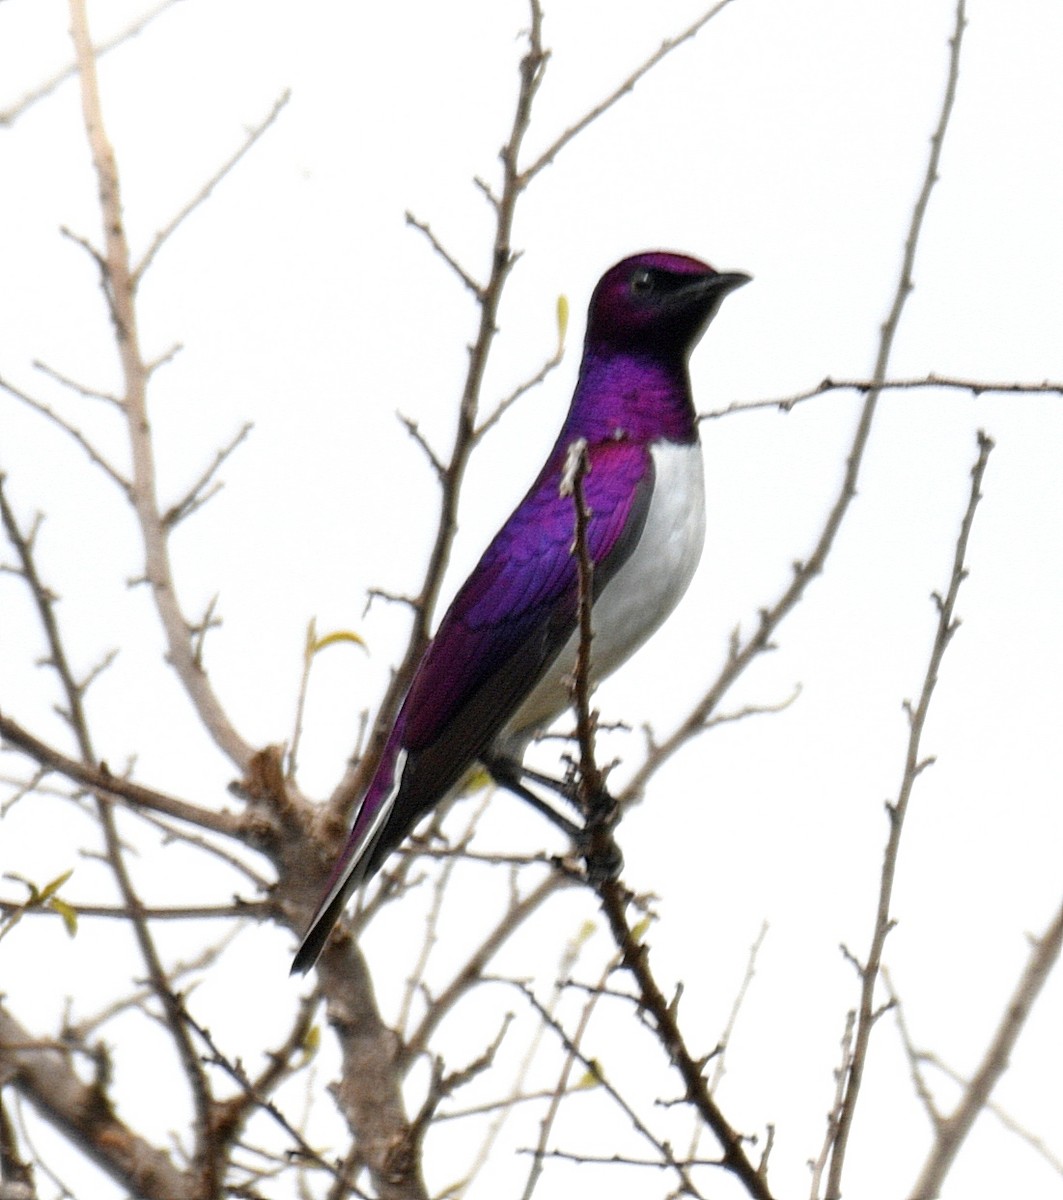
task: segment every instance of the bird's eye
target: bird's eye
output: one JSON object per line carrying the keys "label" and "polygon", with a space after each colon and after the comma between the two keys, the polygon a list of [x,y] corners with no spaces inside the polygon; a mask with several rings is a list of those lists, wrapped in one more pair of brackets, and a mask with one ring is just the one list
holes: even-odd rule
{"label": "bird's eye", "polygon": [[634,294],[640,295],[644,295],[653,290],[654,284],[654,280],[650,270],[642,269],[634,273],[631,280],[631,289]]}

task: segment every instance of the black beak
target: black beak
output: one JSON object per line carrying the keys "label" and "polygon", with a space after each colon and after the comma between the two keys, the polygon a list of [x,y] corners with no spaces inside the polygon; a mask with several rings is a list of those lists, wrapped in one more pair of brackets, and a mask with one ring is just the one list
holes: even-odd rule
{"label": "black beak", "polygon": [[721,298],[751,281],[752,277],[744,272],[725,272],[706,278],[703,282],[703,286],[713,294]]}

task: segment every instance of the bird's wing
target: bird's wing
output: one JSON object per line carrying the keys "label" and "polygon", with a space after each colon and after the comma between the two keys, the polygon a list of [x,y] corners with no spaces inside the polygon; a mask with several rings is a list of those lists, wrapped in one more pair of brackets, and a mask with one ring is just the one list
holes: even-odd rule
{"label": "bird's wing", "polygon": [[[431,764],[431,774],[451,784],[513,715],[574,632],[577,623],[578,565],[574,552],[575,513],[573,497],[559,494],[563,462],[553,459],[497,535],[453,601],[419,667],[405,703],[405,726],[402,741],[418,776]],[[590,512],[587,541],[597,595],[627,558],[641,535],[654,483],[653,458],[645,445],[618,440],[596,444],[588,448],[589,469],[583,481],[584,501]]]}
{"label": "bird's wing", "polygon": [[[560,493],[564,451],[553,456],[525,498],[502,527],[451,604],[417,670],[345,846],[335,866],[292,969],[303,972],[311,967],[352,890],[372,874],[426,810],[454,785],[510,719],[568,641],[578,621],[578,563],[574,554],[575,514],[573,497]],[[590,511],[587,541],[597,595],[630,554],[642,532],[654,483],[653,458],[645,445],[617,439],[587,447],[589,468],[583,480],[584,501]]]}

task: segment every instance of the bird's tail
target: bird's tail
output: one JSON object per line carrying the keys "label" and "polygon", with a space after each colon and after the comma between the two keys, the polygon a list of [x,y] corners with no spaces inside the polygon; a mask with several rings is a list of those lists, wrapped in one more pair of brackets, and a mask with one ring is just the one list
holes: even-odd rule
{"label": "bird's tail", "polygon": [[315,963],[352,892],[369,878],[374,868],[374,851],[383,833],[401,783],[407,753],[399,748],[400,724],[397,724],[382,755],[381,761],[359,809],[349,836],[328,880],[321,900],[304,936],[291,968],[291,973],[306,973]]}

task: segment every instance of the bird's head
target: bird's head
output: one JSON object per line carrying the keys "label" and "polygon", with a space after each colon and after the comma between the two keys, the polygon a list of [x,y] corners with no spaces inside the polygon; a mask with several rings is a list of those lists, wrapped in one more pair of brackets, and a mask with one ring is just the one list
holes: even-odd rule
{"label": "bird's head", "polygon": [[632,256],[613,266],[600,280],[590,301],[587,332],[587,348],[613,347],[618,350],[685,359],[716,312],[724,295],[750,281],[750,276],[740,272],[722,273],[695,258],[656,250]]}

